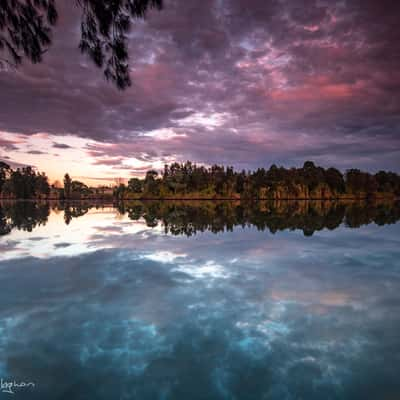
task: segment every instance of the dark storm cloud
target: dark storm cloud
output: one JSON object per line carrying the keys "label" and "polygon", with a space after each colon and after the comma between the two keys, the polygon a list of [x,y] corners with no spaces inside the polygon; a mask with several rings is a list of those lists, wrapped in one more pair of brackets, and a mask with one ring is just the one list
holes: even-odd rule
{"label": "dark storm cloud", "polygon": [[[100,73],[80,56],[76,48],[79,38],[77,10],[63,4],[60,11],[61,19],[55,36],[54,47],[46,54],[45,63],[37,66],[26,65],[15,73],[4,71],[0,77],[0,130],[26,134],[42,132],[58,135],[70,134],[114,144],[108,149],[100,147],[96,162],[116,166],[120,157],[147,157],[146,161],[173,158],[180,160],[191,159],[203,163],[228,162],[240,167],[255,167],[262,163],[277,162],[295,164],[311,157],[343,167],[350,164],[371,169],[384,168],[399,169],[398,160],[400,148],[400,33],[397,18],[400,12],[400,4],[389,1],[319,1],[209,0],[200,2],[193,0],[166,0],[164,11],[150,13],[146,22],[138,22],[132,31],[130,43],[132,87],[124,92],[119,92],[103,81]],[[160,136],[144,137],[150,130],[168,130],[182,136],[164,139]]]}

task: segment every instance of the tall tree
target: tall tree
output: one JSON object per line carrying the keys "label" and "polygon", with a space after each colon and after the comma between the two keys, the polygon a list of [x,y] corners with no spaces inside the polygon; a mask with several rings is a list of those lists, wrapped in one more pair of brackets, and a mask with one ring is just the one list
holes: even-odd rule
{"label": "tall tree", "polygon": [[11,172],[10,166],[7,164],[1,161],[0,162],[0,194],[2,191],[2,189],[5,182],[8,176]]}
{"label": "tall tree", "polygon": [[68,173],[64,175],[64,195],[66,199],[70,199],[71,195],[72,183],[72,181]]}
{"label": "tall tree", "polygon": [[147,171],[144,182],[144,188],[147,193],[154,195],[158,194],[158,189],[157,180],[158,172],[154,170],[149,170],[151,171]]}
{"label": "tall tree", "polygon": [[302,173],[305,182],[309,189],[310,190],[314,190],[318,185],[320,183],[324,181],[324,170],[320,167],[315,166],[315,164],[311,161],[306,161],[303,166]]}
{"label": "tall tree", "polygon": [[335,168],[328,168],[325,172],[325,178],[326,182],[331,189],[339,193],[343,193],[345,190],[345,184],[344,180],[343,175],[340,171]]}
{"label": "tall tree", "polygon": [[115,198],[119,201],[121,201],[124,199],[124,195],[126,190],[126,188],[125,184],[120,183],[117,187],[114,188],[114,194]]}
{"label": "tall tree", "polygon": [[47,175],[46,177],[45,173],[41,173],[43,174],[36,174],[35,190],[37,194],[42,194],[40,195],[48,196],[50,192],[50,184],[49,186]]}

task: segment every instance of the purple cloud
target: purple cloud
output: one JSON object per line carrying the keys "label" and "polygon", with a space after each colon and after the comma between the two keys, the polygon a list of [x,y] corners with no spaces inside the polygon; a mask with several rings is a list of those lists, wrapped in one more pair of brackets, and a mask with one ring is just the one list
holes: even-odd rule
{"label": "purple cloud", "polygon": [[[146,23],[136,23],[132,31],[130,43],[132,87],[121,93],[103,81],[100,71],[95,70],[77,51],[79,18],[75,8],[61,5],[59,25],[55,33],[54,45],[45,56],[45,63],[38,65],[26,64],[15,73],[11,71],[0,73],[0,130],[28,135],[41,132],[62,136],[67,134],[95,140],[87,149],[94,163],[122,169],[126,158],[135,158],[147,162],[190,159],[200,163],[228,163],[240,168],[252,168],[274,162],[286,165],[299,165],[307,158],[344,168],[352,166],[374,170],[383,168],[399,170],[400,142],[400,31],[397,18],[400,12],[400,5],[389,1],[359,0],[340,1],[294,0],[224,0],[220,1],[168,0],[162,12],[150,12]],[[164,138],[160,131],[169,132]]]}
{"label": "purple cloud", "polygon": [[17,140],[11,140],[3,138],[0,137],[0,149],[9,150],[7,151],[14,150],[18,150],[17,144],[21,143],[21,141]]}

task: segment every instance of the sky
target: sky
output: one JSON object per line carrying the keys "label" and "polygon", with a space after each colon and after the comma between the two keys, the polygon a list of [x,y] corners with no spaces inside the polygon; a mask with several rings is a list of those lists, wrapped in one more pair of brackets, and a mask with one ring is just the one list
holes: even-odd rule
{"label": "sky", "polygon": [[204,165],[223,164],[246,170],[269,166],[273,163],[289,167],[302,165],[305,160],[312,160],[323,167],[334,166],[344,171],[354,167],[374,172],[382,169],[400,172],[400,28],[398,21],[400,2],[385,0],[325,0],[165,0],[163,11],[150,11],[145,21],[134,21],[129,40],[131,87],[121,92],[104,80],[102,73],[78,49],[80,33],[80,12],[69,0],[58,0],[59,20],[54,32],[52,45],[41,64],[33,65],[26,61],[18,70],[0,70],[0,159],[15,167],[30,164],[47,173],[51,180],[61,179],[65,173],[93,185],[109,184],[117,177],[141,176],[149,169],[161,169],[165,163],[191,161]]}

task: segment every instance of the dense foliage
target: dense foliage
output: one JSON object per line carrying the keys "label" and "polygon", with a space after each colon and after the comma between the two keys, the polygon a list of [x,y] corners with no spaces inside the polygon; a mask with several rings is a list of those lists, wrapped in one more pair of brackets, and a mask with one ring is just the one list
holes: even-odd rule
{"label": "dense foliage", "polygon": [[129,181],[127,186],[121,184],[116,190],[116,197],[124,198],[130,195],[134,196],[170,198],[182,197],[201,198],[207,197],[244,198],[331,198],[346,194],[366,196],[376,193],[390,193],[396,196],[400,195],[400,176],[394,173],[381,171],[374,175],[357,169],[348,170],[344,175],[338,170],[334,168],[325,169],[316,165],[310,161],[306,161],[302,168],[286,168],[273,165],[268,169],[260,168],[253,172],[245,171],[236,172],[233,168],[215,165],[209,168],[188,162],[182,164],[176,163],[166,165],[161,175],[154,171],[148,171],[144,179],[133,178]]}
{"label": "dense foliage", "polygon": [[154,170],[148,171],[143,179],[135,178],[130,179],[127,185],[120,183],[113,188],[91,188],[78,180],[74,180],[66,173],[64,177],[63,187],[50,187],[45,173],[36,173],[31,167],[13,170],[6,163],[0,162],[0,192],[2,197],[21,198],[51,197],[61,199],[104,198],[120,200],[147,198],[167,198],[212,199],[216,198],[245,199],[325,199],[351,197],[365,198],[372,197],[400,197],[400,177],[397,173],[381,171],[373,174],[350,168],[345,174],[334,168],[324,169],[307,160],[301,168],[286,168],[273,165],[268,169],[260,168],[255,171],[236,171],[231,167],[214,165],[210,167],[199,166],[189,161],[183,164],[175,163],[165,166],[161,174]]}
{"label": "dense foliage", "polygon": [[36,172],[33,168],[28,166],[21,169],[12,170],[10,166],[3,162],[0,162],[0,192],[2,196],[21,199],[25,199],[41,197],[48,197],[50,192],[50,187],[47,176],[43,173]]}

